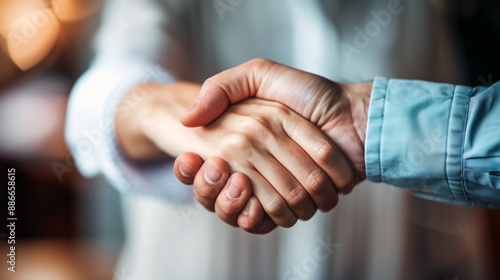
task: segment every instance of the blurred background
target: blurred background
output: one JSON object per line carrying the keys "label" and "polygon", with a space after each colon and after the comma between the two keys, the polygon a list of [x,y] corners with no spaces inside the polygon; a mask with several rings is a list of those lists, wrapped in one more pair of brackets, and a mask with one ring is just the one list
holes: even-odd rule
{"label": "blurred background", "polygon": [[[17,274],[7,272],[6,256],[7,248],[7,229],[2,225],[6,219],[6,176],[2,175],[0,201],[2,226],[0,230],[0,279],[128,279],[114,270],[124,238],[119,195],[103,178],[88,180],[81,177],[76,169],[63,137],[66,103],[73,84],[79,76],[88,66],[92,57],[92,37],[99,25],[100,11],[103,4],[101,0],[0,0],[0,171],[5,173],[8,168],[16,168],[16,212],[18,220],[16,230]],[[461,252],[448,259],[436,257],[448,242],[465,242],[476,248],[480,246],[481,259],[489,261],[478,266],[487,270],[492,279],[500,279],[500,215],[498,211],[478,209],[472,211],[481,217],[473,227],[478,229],[467,235],[467,229],[458,229],[462,234],[459,240],[450,240],[457,237],[442,229],[442,221],[432,214],[439,210],[462,215],[469,210],[451,211],[436,203],[411,197],[409,203],[417,205],[418,213],[411,213],[411,230],[408,234],[408,240],[418,236],[419,240],[412,243],[418,254],[407,257],[429,265],[408,270],[446,270],[452,267],[457,271],[469,265],[476,256]],[[466,0],[454,12],[456,25],[461,26],[462,33],[457,35],[458,40],[463,40],[467,51],[464,59],[470,79],[463,82],[472,86],[492,84],[500,78],[499,60],[489,59],[489,54],[498,53],[498,40],[491,42],[490,37],[500,35],[498,9],[471,12]],[[468,39],[472,35],[477,39],[472,41]]]}
{"label": "blurred background", "polygon": [[86,180],[81,177],[76,169],[69,151],[65,144],[63,135],[67,100],[73,84],[90,63],[92,38],[99,24],[99,16],[102,4],[101,0],[24,0],[18,1],[0,0],[0,170],[5,173],[8,168],[16,168],[16,215],[18,219],[16,225],[16,274],[7,270],[7,230],[5,226],[7,205],[6,196],[7,176],[1,176],[2,193],[0,197],[1,212],[0,245],[1,258],[0,279],[111,279],[116,276],[114,268],[123,240],[119,198],[117,192],[102,179]]}

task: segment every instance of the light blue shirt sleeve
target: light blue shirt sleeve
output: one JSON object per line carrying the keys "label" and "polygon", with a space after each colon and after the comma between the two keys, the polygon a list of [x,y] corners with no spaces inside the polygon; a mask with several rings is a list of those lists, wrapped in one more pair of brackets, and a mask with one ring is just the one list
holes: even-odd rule
{"label": "light blue shirt sleeve", "polygon": [[422,81],[375,78],[370,103],[365,149],[365,162],[368,181],[382,182],[409,190],[420,197],[454,204],[477,207],[500,208],[500,81],[490,87],[478,87],[474,88],[463,86]]}

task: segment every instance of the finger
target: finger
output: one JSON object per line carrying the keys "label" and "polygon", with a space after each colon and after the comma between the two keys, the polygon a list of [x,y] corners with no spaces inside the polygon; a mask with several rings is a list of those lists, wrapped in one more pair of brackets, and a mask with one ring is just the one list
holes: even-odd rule
{"label": "finger", "polygon": [[199,203],[205,207],[208,210],[213,212],[215,210],[214,205],[217,197],[222,189],[226,185],[229,175],[229,168],[226,162],[220,158],[214,157],[207,160],[201,167],[195,177],[193,186],[194,194]]}
{"label": "finger", "polygon": [[[330,141],[328,137],[317,127],[305,119],[294,113],[286,106],[276,103],[257,99],[253,99],[249,105],[247,101],[247,106],[238,109],[240,113],[249,114],[263,108],[263,104],[269,105],[272,104],[276,108],[270,113],[278,115],[279,124],[267,123],[275,132],[272,139],[266,141],[267,148],[279,162],[287,171],[287,173],[279,170],[274,170],[270,173],[269,167],[262,170],[263,175],[267,179],[280,176],[282,181],[286,178],[285,174],[293,174],[298,182],[296,186],[290,183],[285,187],[279,189],[280,194],[284,197],[294,211],[297,205],[290,204],[290,201],[298,202],[302,195],[303,195],[297,185],[304,189],[318,208],[322,211],[328,211],[335,207],[338,201],[338,196],[334,185],[330,179],[329,174],[322,170],[328,170],[335,173],[338,166],[320,165],[310,156],[311,152],[311,147],[307,152],[305,145],[312,146],[309,142],[313,139],[320,138],[324,141]],[[314,215],[314,209],[306,208],[307,210],[298,217],[305,220]],[[287,184],[277,182],[279,178],[269,182],[275,187],[279,187]],[[283,135],[279,134],[280,129]],[[261,165],[267,166],[263,162]]]}
{"label": "finger", "polygon": [[[336,204],[337,198],[338,196],[335,188],[328,176],[321,167],[316,164],[303,149],[294,142],[284,144],[278,147],[270,147],[271,150],[276,149],[275,155],[279,161],[283,163],[284,167],[289,170],[290,173],[295,174],[296,178],[315,206],[311,211],[307,212],[307,215],[301,219],[304,220],[309,220],[315,213],[316,207],[322,211],[330,211]],[[290,200],[292,200],[294,192],[290,192]]]}
{"label": "finger", "polygon": [[293,115],[294,118],[283,118],[284,120],[283,125],[286,132],[297,144],[303,148],[306,152],[328,175],[332,181],[338,193],[348,193],[353,189],[355,180],[354,172],[352,167],[338,146],[333,141],[314,125],[312,123],[292,119],[295,118],[303,118],[297,115]]}
{"label": "finger", "polygon": [[226,185],[222,190],[218,196],[215,203],[215,211],[220,218],[220,219],[229,224],[236,227],[238,226],[237,222],[237,218],[240,213],[243,209],[250,197],[252,192],[252,187],[247,177],[243,173],[236,172],[230,176]]}
{"label": "finger", "polygon": [[237,219],[238,226],[244,230],[251,233],[258,234],[265,234],[270,232],[276,228],[277,226],[268,215],[265,214],[262,206],[258,199],[254,196],[251,196],[246,205],[244,209],[239,215]]}
{"label": "finger", "polygon": [[255,59],[239,66],[226,70],[206,80],[203,85],[197,100],[182,114],[180,120],[186,126],[190,127],[203,126],[213,121],[225,111],[230,104],[236,103],[249,97],[255,96],[261,84],[266,72],[276,63],[263,59]]}
{"label": "finger", "polygon": [[193,184],[194,179],[196,174],[202,166],[203,162],[201,157],[194,153],[184,153],[177,157],[174,163],[173,169],[176,176],[182,183],[190,185]]}
{"label": "finger", "polygon": [[[271,147],[268,147],[274,156],[268,154],[266,157],[260,156],[256,156],[254,165],[257,170],[276,190],[286,202],[289,207],[299,219],[306,220],[311,218],[316,211],[316,207],[308,193],[302,185],[287,168],[286,168],[274,157],[279,157],[280,155],[294,153],[294,150],[301,148],[291,141],[269,141]],[[283,156],[292,161],[288,164],[289,166],[298,165],[295,169],[307,168],[308,167],[303,165],[306,159],[304,157],[298,158],[294,158],[291,156]],[[305,153],[305,157],[309,158],[310,163],[315,164]]]}
{"label": "finger", "polygon": [[247,175],[251,182],[252,188],[253,193],[263,206],[264,210],[271,218],[277,225],[288,228],[292,226],[297,222],[297,218],[286,202],[283,198],[271,184],[261,175],[260,171],[254,170],[246,170],[243,172]]}

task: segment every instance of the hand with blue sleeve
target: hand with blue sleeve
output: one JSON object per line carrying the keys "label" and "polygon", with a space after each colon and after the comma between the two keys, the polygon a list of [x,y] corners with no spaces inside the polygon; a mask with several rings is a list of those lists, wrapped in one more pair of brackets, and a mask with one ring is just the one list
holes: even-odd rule
{"label": "hand with blue sleeve", "polygon": [[[203,86],[196,105],[184,113],[181,119],[185,126],[200,126],[210,123],[225,111],[228,106],[250,97],[254,97],[283,103],[322,129],[340,148],[352,164],[353,173],[374,182],[382,182],[408,189],[420,197],[461,205],[495,208],[500,207],[500,82],[492,86],[474,88],[422,81],[376,78],[373,83],[355,84],[342,84],[325,81],[326,79],[266,60],[254,60],[210,78]],[[173,169],[184,183],[194,183],[195,189],[211,188],[196,172],[204,169],[195,154],[182,154]],[[196,162],[202,169],[196,169],[188,178],[179,172],[180,162]],[[360,144],[356,145],[355,137],[348,136],[350,131],[356,133]],[[321,90],[310,90],[319,84],[328,87]],[[350,117],[350,121],[338,121]],[[213,164],[213,158],[206,161]]]}
{"label": "hand with blue sleeve", "polygon": [[376,182],[382,182],[409,189],[420,197],[461,205],[494,208],[500,208],[500,82],[488,88],[482,87],[473,88],[464,86],[427,82],[378,78],[374,82],[371,99],[365,147],[365,155],[367,179]]}

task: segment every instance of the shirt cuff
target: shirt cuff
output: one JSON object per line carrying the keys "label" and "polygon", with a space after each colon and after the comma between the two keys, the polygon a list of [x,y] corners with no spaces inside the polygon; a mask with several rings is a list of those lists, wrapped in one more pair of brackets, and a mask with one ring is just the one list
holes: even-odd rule
{"label": "shirt cuff", "polygon": [[[83,175],[87,177],[92,177],[100,173],[104,174],[111,184],[121,191],[131,194],[153,197],[173,203],[191,203],[193,199],[192,187],[186,186],[177,180],[173,171],[173,159],[146,166],[128,161],[121,152],[117,141],[115,127],[115,119],[119,105],[125,96],[133,89],[142,83],[170,83],[175,80],[165,71],[157,66],[143,63],[126,64],[118,65],[95,66],[79,80],[72,93],[76,95],[69,103],[75,103],[79,99],[83,101],[81,105],[77,104],[70,104],[69,109],[74,111],[68,113],[70,119],[79,119],[68,125],[67,134],[68,143],[73,153],[77,166]],[[145,94],[139,90],[130,94],[137,94],[131,100],[139,103],[145,99]],[[90,105],[99,108],[93,112],[86,111],[81,109]],[[99,97],[91,91],[101,92]],[[131,109],[137,104],[128,104]],[[126,109],[121,114],[128,113]],[[92,113],[97,115],[92,117]]]}
{"label": "shirt cuff", "polygon": [[470,87],[420,81],[389,79],[378,77],[374,80],[368,115],[367,134],[365,144],[365,164],[367,179],[374,182],[382,182],[408,189],[421,197],[455,204],[484,207],[481,203],[474,202],[468,199],[464,188],[463,169],[463,149],[469,101],[473,91]]}
{"label": "shirt cuff", "polygon": [[385,98],[385,94],[387,90],[387,86],[388,80],[385,78],[376,77],[373,83],[368,114],[366,138],[365,141],[365,168],[368,181],[377,182],[382,182],[380,151],[380,143],[382,132],[382,127],[384,115]]}

